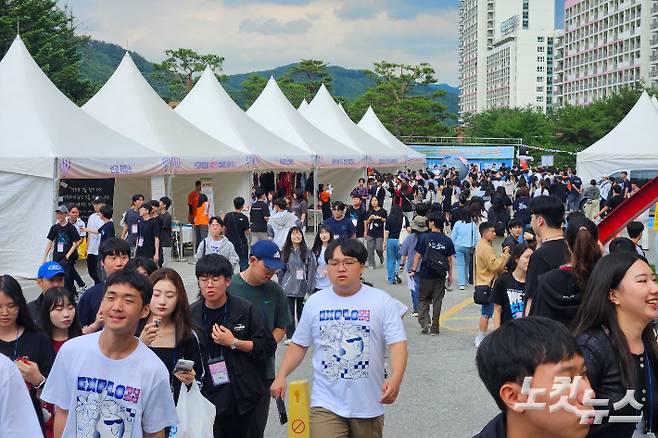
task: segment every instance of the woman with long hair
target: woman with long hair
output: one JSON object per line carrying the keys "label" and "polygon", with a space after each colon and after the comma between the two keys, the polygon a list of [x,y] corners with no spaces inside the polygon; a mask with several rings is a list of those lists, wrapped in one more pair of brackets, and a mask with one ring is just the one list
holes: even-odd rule
{"label": "woman with long hair", "polygon": [[384,229],[387,216],[387,211],[379,205],[379,200],[375,197],[371,197],[369,207],[366,213],[365,218],[365,230],[364,237],[366,241],[368,254],[368,264],[372,270],[376,267],[375,258],[375,251],[379,257],[380,264],[384,264],[383,244],[384,238]]}
{"label": "woman with long hair", "polygon": [[[63,287],[55,287],[48,289],[45,293],[41,308],[42,312],[40,318],[42,329],[51,340],[54,353],[58,353],[62,345],[67,341],[82,334],[81,328],[77,317],[75,305],[75,295],[69,290]],[[50,418],[46,421],[44,426],[46,438],[54,438],[54,424],[55,408],[53,404],[42,402],[42,408],[47,410],[50,414]]]}
{"label": "woman with long hair", "polygon": [[593,268],[602,256],[602,252],[598,242],[598,228],[592,221],[583,217],[576,217],[568,222],[565,234],[565,241],[571,254],[569,262],[540,276],[538,287],[528,310],[528,314],[547,317],[561,322],[569,327],[575,317],[577,311],[581,304],[586,286]]}
{"label": "woman with long hair", "polygon": [[304,190],[300,188],[295,189],[291,203],[291,211],[296,215],[300,222],[302,228],[305,232],[306,228],[308,211],[308,205]]}
{"label": "woman with long hair", "polygon": [[524,289],[527,270],[530,257],[533,252],[533,248],[526,244],[522,243],[514,246],[511,251],[510,260],[507,267],[508,271],[502,274],[495,282],[492,291],[491,303],[494,303],[494,313],[493,317],[494,325],[494,330],[502,324],[510,320],[524,317],[525,297]]}
{"label": "woman with long hair", "polygon": [[33,321],[20,285],[11,275],[1,275],[0,280],[0,352],[15,362],[29,390],[34,407],[42,428],[44,424],[44,419],[37,393],[42,389],[54,361],[55,355],[51,341],[46,334],[39,330]]}
{"label": "woman with long hair", "polygon": [[451,209],[453,202],[453,181],[447,177],[445,181],[445,186],[442,191],[443,203],[442,208],[444,212],[445,216],[445,222],[450,223]]}
{"label": "woman with long hair", "polygon": [[402,228],[410,227],[407,219],[403,214],[402,209],[396,205],[391,206],[391,212],[386,219],[385,223],[384,238],[384,246],[387,270],[387,279],[389,284],[396,284],[401,282],[398,273],[400,255],[399,251],[400,247],[399,239]]}
{"label": "woman with long hair", "polygon": [[332,286],[327,275],[327,265],[324,257],[326,248],[333,239],[332,229],[322,224],[319,228],[314,240],[311,250],[316,260],[316,269],[313,293],[317,291]]}
{"label": "woman with long hair", "polygon": [[[170,268],[160,268],[151,274],[149,278],[153,286],[153,292],[150,304],[150,312],[139,338],[162,360],[170,374],[170,383],[175,401],[178,400],[182,384],[189,386],[196,380],[203,382],[204,366],[202,362],[199,341],[191,320],[190,307],[182,278],[176,271]],[[177,367],[177,362],[182,359],[194,362],[193,368],[182,370]]]}
{"label": "woman with long hair", "polygon": [[430,181],[429,181],[427,185],[427,192],[425,195],[424,202],[430,205],[434,203],[439,201],[439,196],[438,196],[434,182]]}
{"label": "woman with long hair", "polygon": [[300,320],[304,305],[304,301],[306,294],[310,294],[314,291],[315,283],[315,272],[317,268],[317,260],[315,256],[309,249],[305,241],[304,234],[300,227],[294,226],[289,231],[282,249],[281,254],[283,267],[278,274],[279,283],[284,290],[288,299],[289,310],[292,317],[292,322],[286,329],[287,340],[286,343],[287,346],[295,331],[296,326],[295,322]]}
{"label": "woman with long hair", "polygon": [[[645,260],[632,253],[618,253],[604,256],[593,269],[574,322],[574,333],[583,353],[589,381],[597,399],[605,399],[608,405],[597,409],[607,409],[616,416],[642,416],[643,420],[639,424],[611,422],[605,417],[602,424],[592,426],[587,437],[609,437],[622,438],[634,436],[634,432],[638,432],[638,436],[649,436],[644,433],[658,433],[658,391],[655,371],[658,367],[658,346],[653,322],[658,316],[658,286],[651,268]],[[640,410],[625,402],[616,410],[613,405],[626,397],[628,390],[633,390],[635,401],[643,405]]]}
{"label": "woman with long hair", "polygon": [[474,249],[480,238],[480,234],[478,228],[480,220],[480,213],[479,206],[476,204],[467,209],[459,210],[456,217],[457,219],[451,233],[451,238],[455,247],[457,267],[457,277],[459,284],[459,289],[464,290],[466,284],[472,276],[473,259]]}

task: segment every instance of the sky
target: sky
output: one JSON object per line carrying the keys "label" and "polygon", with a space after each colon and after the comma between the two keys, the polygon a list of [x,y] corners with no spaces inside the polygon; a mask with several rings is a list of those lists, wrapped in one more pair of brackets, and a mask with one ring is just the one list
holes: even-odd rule
{"label": "sky", "polygon": [[190,48],[200,53],[214,53],[225,57],[224,72],[230,74],[268,69],[309,58],[320,59],[330,64],[353,68],[372,68],[372,64],[383,60],[412,64],[428,62],[435,68],[437,81],[458,85],[457,47],[458,43],[458,0],[110,0],[59,0],[60,4],[70,7],[76,19],[79,32],[97,39],[118,44],[138,52],[151,61],[162,61],[165,49]]}

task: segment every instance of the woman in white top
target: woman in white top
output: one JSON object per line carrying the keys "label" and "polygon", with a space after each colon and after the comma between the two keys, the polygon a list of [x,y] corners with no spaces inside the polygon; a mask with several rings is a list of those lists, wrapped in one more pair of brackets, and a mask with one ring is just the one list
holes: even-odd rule
{"label": "woman in white top", "polygon": [[317,262],[317,269],[315,275],[315,279],[314,292],[329,287],[331,284],[327,275],[327,267],[324,255],[325,255],[325,250],[329,244],[333,239],[333,235],[331,229],[325,225],[321,225],[315,238],[311,251],[315,255]]}
{"label": "woman in white top", "polygon": [[550,180],[547,178],[540,181],[540,186],[535,191],[533,195],[533,197],[543,196],[547,196],[550,194],[548,188],[550,185]]}

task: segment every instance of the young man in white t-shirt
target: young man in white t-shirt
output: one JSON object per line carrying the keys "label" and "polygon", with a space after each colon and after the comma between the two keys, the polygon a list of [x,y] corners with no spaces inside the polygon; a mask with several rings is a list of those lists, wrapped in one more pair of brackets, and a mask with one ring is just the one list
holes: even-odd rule
{"label": "young man in white t-shirt", "polygon": [[25,383],[16,365],[6,356],[0,353],[0,429],[3,438],[43,437],[41,427]]}
{"label": "young man in white t-shirt", "polygon": [[[325,252],[328,273],[332,286],[316,292],[306,303],[301,319],[283,360],[276,378],[271,387],[272,397],[282,397],[285,391],[287,376],[298,367],[310,346],[314,347],[313,362],[314,374],[311,399],[311,436],[327,438],[349,436],[354,438],[383,436],[384,405],[394,403],[399,392],[407,361],[407,342],[401,318],[407,308],[384,291],[362,284],[360,278],[367,260],[367,251],[363,244],[354,239],[340,239],[330,243]],[[386,379],[385,354],[389,347],[391,368]]]}
{"label": "young man in white t-shirt", "polygon": [[134,336],[139,320],[147,316],[153,288],[148,279],[134,271],[123,270],[113,274],[107,279],[101,309],[105,328],[100,332],[74,338],[63,345],[57,356],[41,397],[45,401],[56,406],[54,429],[55,438],[96,436],[103,437],[124,437],[137,438],[146,437],[165,438],[165,428],[177,425],[177,418],[167,369],[160,359],[144,344]]}

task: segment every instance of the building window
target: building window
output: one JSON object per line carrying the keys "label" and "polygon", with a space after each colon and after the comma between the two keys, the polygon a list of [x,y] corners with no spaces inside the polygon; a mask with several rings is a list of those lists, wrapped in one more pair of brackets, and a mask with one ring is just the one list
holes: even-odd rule
{"label": "building window", "polygon": [[544,78],[543,76],[542,76],[537,76],[536,82],[542,82],[543,84]]}
{"label": "building window", "polygon": [[544,38],[543,36],[539,36],[538,38],[537,36],[537,42],[544,42]]}
{"label": "building window", "polygon": [[537,62],[543,63],[544,61],[545,63],[545,57],[541,56],[537,57]]}
{"label": "building window", "polygon": [[537,49],[538,52],[543,53],[545,50],[546,49],[542,46],[538,46]]}
{"label": "building window", "polygon": [[523,19],[523,29],[528,29],[529,27],[529,0],[523,0],[523,15],[522,13]]}
{"label": "building window", "polygon": [[544,91],[544,87],[542,86],[537,86],[536,89],[537,92],[542,92]]}
{"label": "building window", "polygon": [[539,102],[543,102],[544,100],[543,96],[537,96],[536,101]]}
{"label": "building window", "polygon": [[544,66],[538,66],[537,68],[537,72],[542,72],[543,74],[544,70]]}

